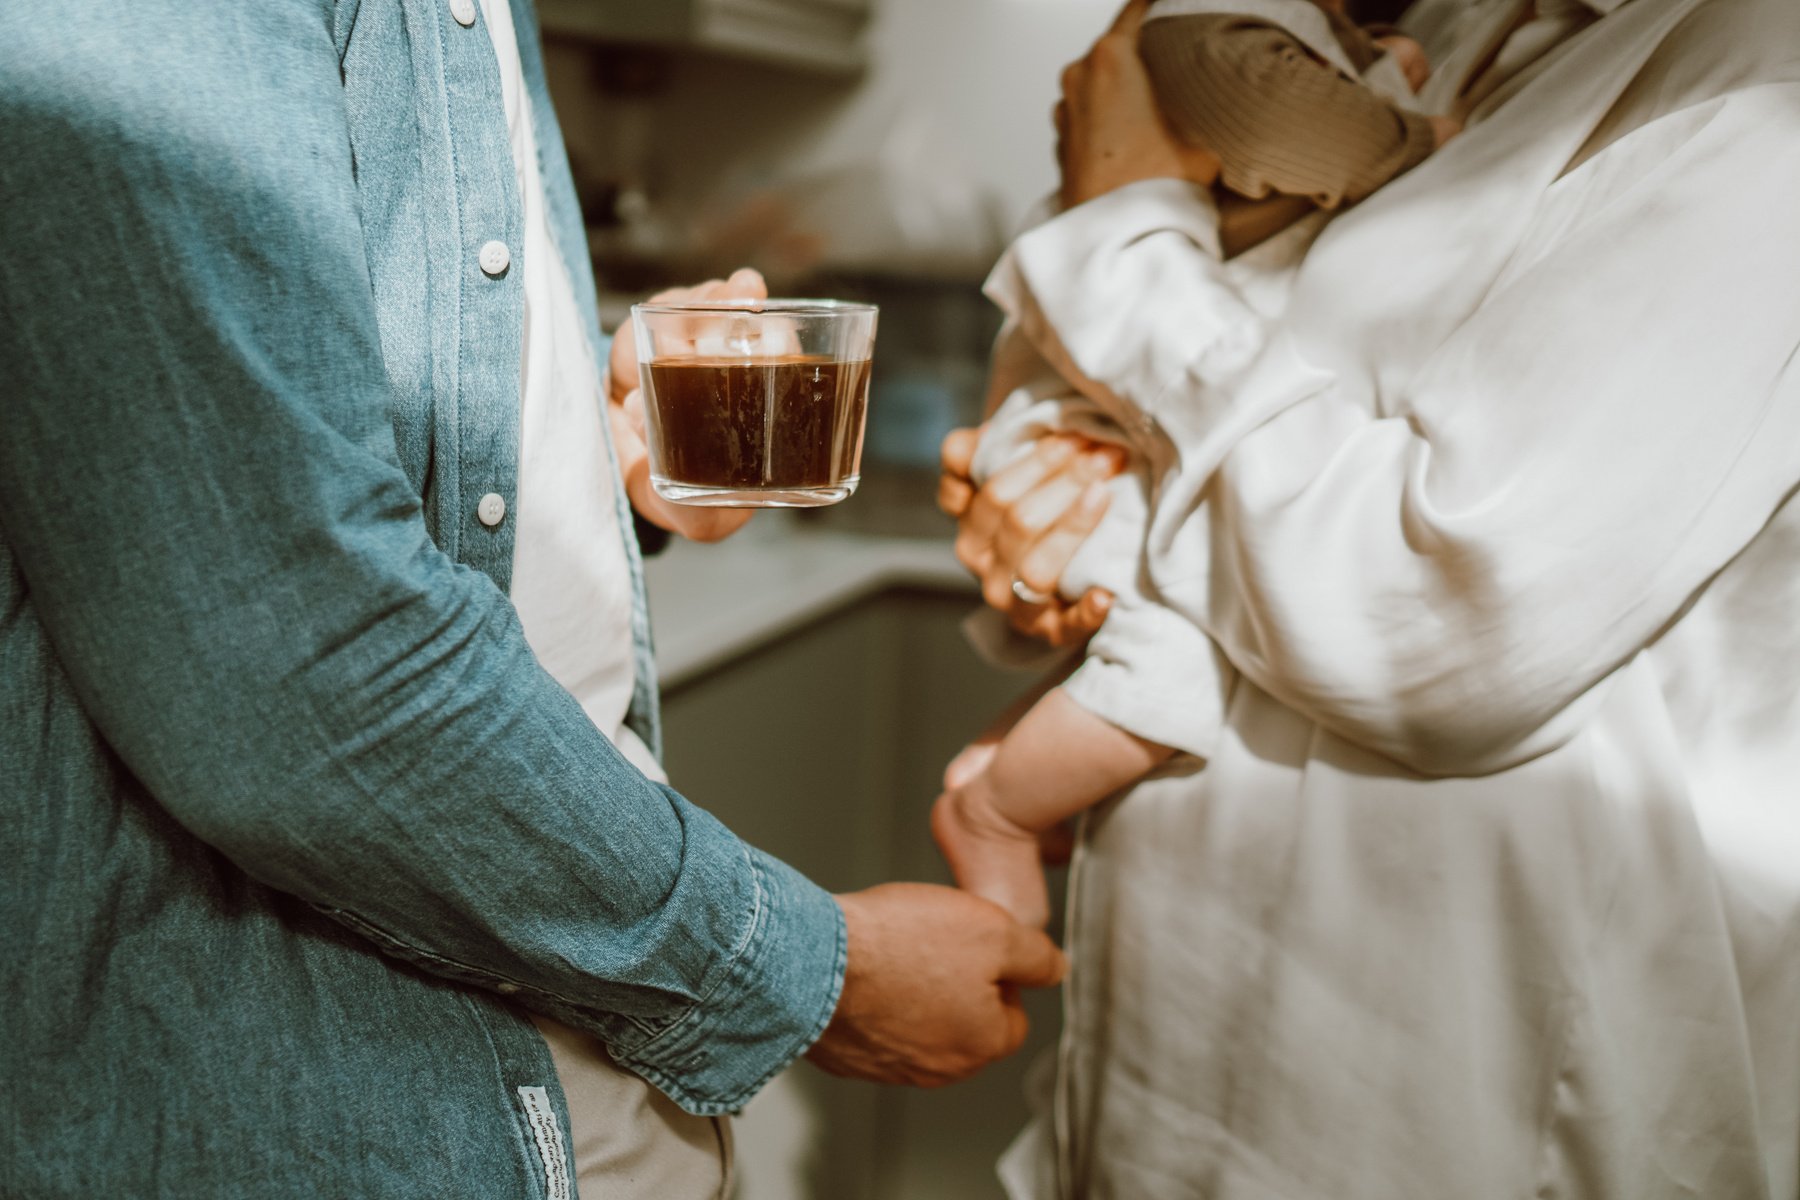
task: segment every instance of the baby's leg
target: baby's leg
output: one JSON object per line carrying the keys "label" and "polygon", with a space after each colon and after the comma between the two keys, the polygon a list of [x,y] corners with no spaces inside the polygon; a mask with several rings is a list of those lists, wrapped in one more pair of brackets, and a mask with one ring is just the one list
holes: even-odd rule
{"label": "baby's leg", "polygon": [[1048,922],[1048,898],[1039,857],[1039,835],[1145,774],[1169,756],[1169,749],[1135,737],[1086,710],[1058,688],[1045,695],[1001,741],[987,770],[941,796],[932,813],[933,834],[960,886],[1005,907],[1023,922],[1040,927]]}

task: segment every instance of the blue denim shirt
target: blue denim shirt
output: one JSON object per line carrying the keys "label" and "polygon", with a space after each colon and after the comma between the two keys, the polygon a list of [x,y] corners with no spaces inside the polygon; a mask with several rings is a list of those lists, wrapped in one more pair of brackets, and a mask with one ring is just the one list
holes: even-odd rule
{"label": "blue denim shirt", "polygon": [[[72,0],[0,6],[0,889],[7,952],[0,961],[0,1195],[543,1197],[547,1186],[519,1089],[558,1089],[548,1053],[518,1003],[596,1034],[621,1061],[700,1114],[733,1110],[818,1035],[835,1005],[846,953],[841,915],[828,895],[629,766],[533,659],[507,597],[513,521],[479,522],[482,495],[515,496],[522,314],[521,223],[495,59],[484,25],[455,22],[448,0]],[[555,231],[603,360],[580,224],[526,0],[515,5]],[[631,722],[654,745],[653,687],[640,587],[635,628],[642,686]],[[511,270],[490,278],[476,260],[490,239],[512,248]]]}

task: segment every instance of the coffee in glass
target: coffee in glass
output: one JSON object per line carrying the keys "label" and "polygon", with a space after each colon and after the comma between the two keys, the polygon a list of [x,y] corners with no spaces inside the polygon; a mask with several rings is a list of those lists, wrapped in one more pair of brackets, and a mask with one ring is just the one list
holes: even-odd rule
{"label": "coffee in glass", "polygon": [[817,299],[644,304],[634,307],[653,487],[667,499],[688,504],[769,507],[814,506],[838,502],[854,492],[858,483],[876,314],[873,306]]}

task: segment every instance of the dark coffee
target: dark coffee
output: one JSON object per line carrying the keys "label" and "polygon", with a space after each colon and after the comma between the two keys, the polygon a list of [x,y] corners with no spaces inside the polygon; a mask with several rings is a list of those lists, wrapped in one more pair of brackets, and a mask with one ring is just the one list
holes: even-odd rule
{"label": "dark coffee", "polygon": [[693,487],[737,489],[799,489],[835,486],[858,474],[870,361],[842,361],[819,356],[793,356],[771,359],[687,359],[653,362],[644,367],[647,415],[660,444],[659,474],[672,482]]}

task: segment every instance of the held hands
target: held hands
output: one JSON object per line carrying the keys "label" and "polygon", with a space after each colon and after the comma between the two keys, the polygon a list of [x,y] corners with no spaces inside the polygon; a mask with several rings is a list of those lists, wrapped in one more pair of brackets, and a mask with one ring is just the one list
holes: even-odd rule
{"label": "held hands", "polygon": [[1019,925],[993,904],[954,889],[918,883],[895,883],[837,897],[848,927],[849,955],[843,990],[831,1023],[806,1057],[830,1074],[931,1088],[966,1078],[988,1063],[1017,1051],[1029,1026],[1017,996],[1020,987],[1048,987],[1060,982],[1065,966],[1061,953],[1043,933]]}
{"label": "held hands", "polygon": [[[716,542],[729,536],[748,522],[755,510],[678,505],[661,498],[651,485],[645,430],[644,406],[633,323],[629,319],[616,331],[607,367],[608,412],[625,490],[634,510],[652,523],[696,542]],[[670,289],[652,297],[652,302],[689,300],[762,299],[768,296],[766,283],[758,272],[747,268],[736,271],[727,280],[713,280],[693,287]]]}
{"label": "held hands", "polygon": [[938,498],[940,508],[959,522],[955,548],[959,561],[981,582],[984,601],[1006,615],[1017,630],[1060,647],[1082,644],[1104,621],[1112,600],[1103,590],[1092,589],[1071,605],[1056,595],[1057,583],[1078,548],[1098,525],[1109,500],[1103,482],[1123,469],[1125,461],[1121,450],[1072,436],[1042,438],[1032,452],[975,488],[970,468],[981,431],[977,429],[959,429],[945,437]]}
{"label": "held hands", "polygon": [[1130,0],[1085,56],[1067,67],[1062,74],[1062,98],[1054,111],[1063,208],[1068,209],[1130,183],[1155,178],[1181,178],[1209,186],[1217,179],[1221,163],[1212,151],[1185,143],[1168,128],[1156,104],[1148,75],[1138,57],[1137,40],[1150,0]]}

